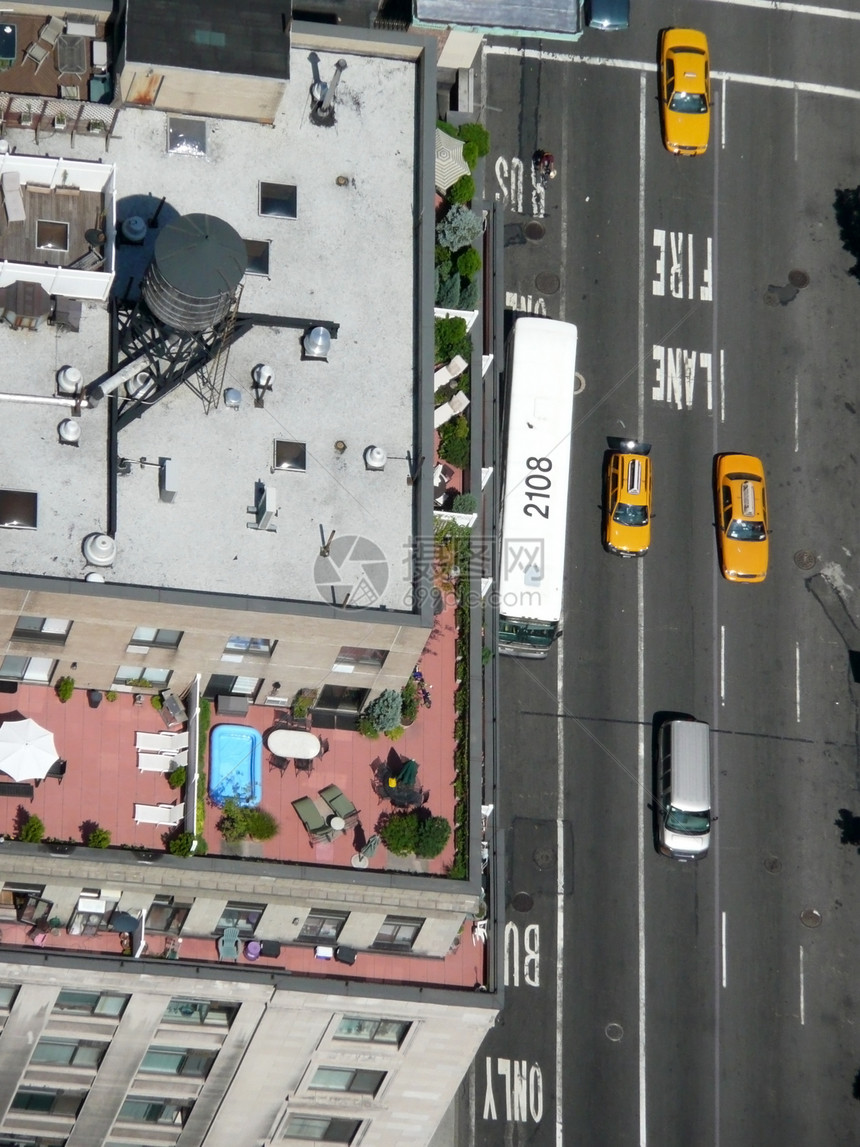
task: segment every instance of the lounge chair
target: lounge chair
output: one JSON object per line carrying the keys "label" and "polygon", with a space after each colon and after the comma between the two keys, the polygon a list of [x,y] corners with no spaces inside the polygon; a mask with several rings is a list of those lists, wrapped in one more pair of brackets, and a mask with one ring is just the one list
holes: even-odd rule
{"label": "lounge chair", "polygon": [[165,753],[149,752],[138,749],[138,769],[143,772],[154,772],[166,774],[171,771],[174,766],[170,755]]}
{"label": "lounge chair", "polygon": [[35,63],[35,73],[37,73],[47,57],[50,55],[50,49],[42,46],[34,41],[25,50],[23,60],[30,59]]}
{"label": "lounge chair", "polygon": [[146,824],[161,825],[173,827],[179,825],[184,817],[185,804],[182,802],[176,805],[158,805],[134,804],[134,819],[136,824]]}
{"label": "lounge chair", "polygon": [[319,791],[319,795],[332,810],[335,815],[343,819],[347,828],[352,828],[358,823],[359,813],[350,798],[347,797],[337,785],[332,784]]}
{"label": "lounge chair", "polygon": [[448,364],[435,371],[434,378],[434,390],[438,390],[441,387],[450,383],[461,375],[468,365],[467,361],[461,356],[458,355],[453,357]]}
{"label": "lounge chair", "polygon": [[48,21],[41,29],[38,34],[38,40],[43,41],[53,49],[59,36],[63,33],[64,27],[64,23],[63,19],[57,16],[52,16]]}
{"label": "lounge chair", "polygon": [[20,173],[16,171],[5,171],[0,178],[0,184],[2,188],[6,216],[9,223],[22,222],[26,221],[26,213],[20,183]]}
{"label": "lounge chair", "polygon": [[333,831],[323,818],[321,813],[310,797],[304,796],[292,802],[294,809],[307,830],[312,842],[321,841],[330,842],[334,836]]}
{"label": "lounge chair", "polygon": [[226,927],[223,931],[222,935],[218,937],[217,944],[218,956],[220,961],[238,961],[240,949],[239,946],[239,939],[240,933],[238,927]]}
{"label": "lounge chair", "polygon": [[137,731],[135,737],[135,747],[139,750],[173,754],[188,747],[188,731],[178,732],[171,732],[167,731],[155,733],[150,733]]}

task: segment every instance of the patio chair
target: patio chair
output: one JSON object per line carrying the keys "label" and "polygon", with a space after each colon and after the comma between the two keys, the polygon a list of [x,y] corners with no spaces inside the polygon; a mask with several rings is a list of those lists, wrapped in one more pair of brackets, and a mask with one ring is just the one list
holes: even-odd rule
{"label": "patio chair", "polygon": [[238,927],[227,927],[218,938],[217,943],[218,956],[220,961],[230,961],[237,962],[239,958],[239,939],[240,933]]}
{"label": "patio chair", "polygon": [[283,776],[285,773],[289,765],[289,759],[270,754],[269,767],[270,771],[274,770],[278,772]]}
{"label": "patio chair", "polygon": [[50,54],[50,49],[42,46],[34,41],[27,48],[24,53],[23,60],[31,59],[35,64],[35,73],[37,73],[45,60]]}
{"label": "patio chair", "polygon": [[469,397],[462,391],[457,391],[450,400],[450,405],[455,416],[464,412],[470,401]]}
{"label": "patio chair", "polygon": [[66,772],[67,761],[59,759],[50,768],[44,778],[35,780],[35,786],[38,787],[44,779],[55,778],[61,784]]}
{"label": "patio chair", "polygon": [[57,16],[52,16],[44,26],[40,30],[38,34],[38,40],[43,41],[53,49],[59,36],[63,33],[64,27],[64,23],[63,19]]}
{"label": "patio chair", "polygon": [[314,770],[314,764],[313,759],[298,758],[294,758],[294,763],[297,774],[302,774],[308,777]]}
{"label": "patio chair", "polygon": [[304,796],[292,802],[294,809],[305,827],[312,842],[322,841],[329,842],[333,839],[334,833],[324,819],[321,813],[310,797]]}
{"label": "patio chair", "polygon": [[137,731],[135,735],[135,747],[139,750],[162,753],[173,754],[188,747],[188,731],[172,733],[168,731],[153,733]]}
{"label": "patio chair", "polygon": [[333,813],[343,819],[347,828],[352,828],[358,823],[359,813],[350,798],[347,797],[337,785],[331,784],[320,790],[319,795],[331,809]]}

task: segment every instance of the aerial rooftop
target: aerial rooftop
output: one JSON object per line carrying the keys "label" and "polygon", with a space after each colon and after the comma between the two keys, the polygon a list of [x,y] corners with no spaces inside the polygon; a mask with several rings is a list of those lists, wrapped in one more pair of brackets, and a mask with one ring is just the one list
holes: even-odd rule
{"label": "aerial rooftop", "polygon": [[[42,400],[57,395],[57,373],[66,365],[82,372],[84,393],[124,364],[110,357],[110,308],[97,300],[84,303],[78,332],[47,324],[32,332],[0,324],[4,438],[18,445],[0,460],[0,488],[38,494],[37,528],[2,531],[4,570],[80,579],[90,571],[81,543],[90,534],[115,533],[117,558],[103,574],[110,582],[314,602],[342,600],[337,567],[349,559],[361,563],[367,576],[366,602],[394,610],[412,609],[413,576],[409,548],[415,514],[411,469],[422,452],[416,429],[415,295],[416,77],[413,63],[383,58],[293,51],[285,99],[273,127],[123,108],[107,154],[101,134],[78,134],[72,152],[66,135],[8,129],[16,153],[1,157],[4,173],[26,164],[25,155],[73,155],[115,173],[115,190],[93,209],[89,227],[106,231],[106,266],[115,266],[114,292],[129,308],[135,303],[158,236],[180,217],[202,213],[227,223],[251,246],[255,269],[244,277],[238,314],[294,320],[294,325],[254,325],[230,347],[225,372],[207,397],[182,384],[118,432],[115,458],[110,451],[110,401],[82,409],[6,399],[9,393]],[[311,123],[309,89],[317,74],[330,79],[338,58],[347,62],[337,90],[334,125],[322,128]],[[48,196],[22,190],[33,263],[42,263],[35,239],[38,221],[58,202],[59,174]],[[318,322],[333,333],[327,360],[305,356],[301,337]],[[251,529],[262,483],[268,488],[273,529]],[[272,384],[256,405],[252,371],[259,363],[271,367]],[[79,422],[79,445],[60,444],[57,425],[74,414]],[[121,225],[132,216],[148,222],[142,242],[130,242]],[[367,469],[364,454],[371,445],[383,448],[388,460],[383,469]],[[169,459],[173,501],[159,499],[165,459]],[[320,547],[334,530],[331,564],[320,558]],[[238,391],[238,409],[221,400],[222,387]],[[278,468],[277,442],[293,468]]]}

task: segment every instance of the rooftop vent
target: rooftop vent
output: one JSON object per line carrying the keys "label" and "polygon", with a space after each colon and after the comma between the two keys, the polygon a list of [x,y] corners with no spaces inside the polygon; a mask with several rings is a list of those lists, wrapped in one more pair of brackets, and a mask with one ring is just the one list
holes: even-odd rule
{"label": "rooftop vent", "polygon": [[241,405],[241,390],[231,387],[224,390],[224,403],[229,409],[238,410]]}
{"label": "rooftop vent", "polygon": [[143,401],[149,398],[154,394],[156,387],[156,383],[152,374],[148,371],[139,371],[132,376],[126,383],[126,392],[129,398]]}
{"label": "rooftop vent", "polygon": [[83,553],[88,563],[93,565],[106,567],[112,565],[116,556],[116,541],[107,534],[96,533],[87,536],[83,543]]}
{"label": "rooftop vent", "polygon": [[378,446],[373,445],[366,448],[364,455],[365,465],[368,470],[375,471],[383,471],[387,460],[387,455],[384,449]]}
{"label": "rooftop vent", "polygon": [[304,353],[307,357],[325,359],[327,358],[331,344],[331,334],[326,327],[318,325],[310,329],[304,337],[303,342]]}
{"label": "rooftop vent", "polygon": [[77,367],[66,365],[57,373],[57,387],[61,394],[75,395],[79,393],[83,382],[83,377],[81,372]]}
{"label": "rooftop vent", "polygon": [[104,583],[105,579],[103,575],[94,571],[88,572],[85,576],[85,581],[91,582],[95,582]]}
{"label": "rooftop vent", "polygon": [[271,389],[274,378],[274,373],[272,368],[269,364],[261,363],[254,367],[252,373],[252,377],[255,384],[259,389]]}
{"label": "rooftop vent", "polygon": [[77,445],[81,437],[81,427],[79,422],[71,417],[60,422],[58,429],[59,439],[61,443],[71,445]]}

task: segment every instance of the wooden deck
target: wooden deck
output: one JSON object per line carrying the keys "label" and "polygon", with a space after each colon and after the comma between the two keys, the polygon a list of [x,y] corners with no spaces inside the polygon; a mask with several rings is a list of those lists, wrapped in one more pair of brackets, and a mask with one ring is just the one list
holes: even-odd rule
{"label": "wooden deck", "polygon": [[[37,69],[32,60],[24,60],[24,54],[28,46],[36,41],[40,30],[48,21],[49,13],[37,16],[14,13],[6,13],[6,21],[17,28],[17,53],[14,65],[0,72],[0,89],[9,93],[56,98],[60,96],[61,74],[58,69],[58,55],[56,49],[52,50]],[[82,99],[87,98],[89,80],[93,77],[91,39],[87,39],[86,67],[83,73],[73,76],[66,74],[61,77],[64,85],[77,85]],[[97,40],[106,40],[106,24],[97,24]]]}
{"label": "wooden deck", "polygon": [[[17,263],[56,266],[69,266],[89,252],[90,246],[85,236],[86,230],[100,227],[103,216],[103,196],[96,192],[83,192],[75,188],[40,189],[38,185],[29,184],[21,189],[27,217],[22,223],[4,223],[2,238],[2,253],[5,260]],[[68,229],[66,249],[40,246],[40,221],[51,221],[65,224]]]}

